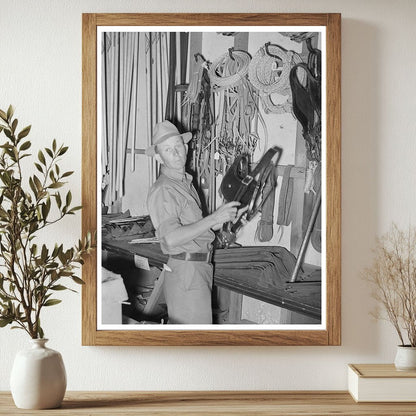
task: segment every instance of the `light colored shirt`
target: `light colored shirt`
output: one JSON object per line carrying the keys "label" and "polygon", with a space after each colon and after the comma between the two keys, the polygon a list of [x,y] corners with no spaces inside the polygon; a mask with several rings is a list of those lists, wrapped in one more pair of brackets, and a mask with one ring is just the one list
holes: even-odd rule
{"label": "light colored shirt", "polygon": [[208,252],[215,237],[213,230],[208,230],[199,236],[188,242],[174,247],[168,247],[164,238],[170,232],[182,226],[194,223],[202,219],[202,214],[200,198],[192,184],[192,177],[187,173],[182,173],[162,165],[160,175],[150,190],[147,201],[148,211],[156,231],[156,236],[159,239],[162,252],[166,254],[178,254],[184,252],[194,253],[197,252]]}

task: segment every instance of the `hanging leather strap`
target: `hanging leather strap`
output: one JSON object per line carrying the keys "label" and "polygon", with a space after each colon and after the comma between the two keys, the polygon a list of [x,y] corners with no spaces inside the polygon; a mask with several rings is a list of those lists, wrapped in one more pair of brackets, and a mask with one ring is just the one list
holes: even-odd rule
{"label": "hanging leather strap", "polygon": [[261,242],[267,242],[271,240],[273,236],[273,218],[275,202],[276,181],[276,177],[275,168],[268,177],[263,192],[263,198],[265,198],[261,211],[261,217],[257,225],[256,234],[256,238]]}
{"label": "hanging leather strap", "polygon": [[176,63],[176,33],[171,31],[170,36],[169,59],[169,83],[167,95],[166,109],[165,114],[165,119],[174,122],[175,93],[175,85]]}
{"label": "hanging leather strap", "polygon": [[276,223],[279,225],[289,225],[291,221],[290,215],[291,205],[293,194],[293,178],[290,176],[293,165],[287,165],[284,169],[281,188],[279,196],[278,216]]}
{"label": "hanging leather strap", "polygon": [[[308,190],[304,195],[303,213],[302,230],[303,236],[305,236],[308,228],[313,209],[317,199],[321,192],[321,168],[320,164],[317,164],[312,173],[312,180]],[[319,208],[311,233],[310,240],[312,245],[316,251],[321,252],[321,208]]]}
{"label": "hanging leather strap", "polygon": [[[320,206],[317,216],[312,233],[311,238],[311,243],[313,247],[314,247],[316,251],[321,252],[321,220],[322,214]],[[321,194],[321,164],[319,164],[315,172],[315,188],[316,190],[315,199],[317,198],[317,194]]]}
{"label": "hanging leather strap", "polygon": [[262,157],[251,174],[252,175],[248,175],[254,178],[268,166],[277,152],[281,153],[281,149],[276,146],[274,146],[267,150],[267,151]]}

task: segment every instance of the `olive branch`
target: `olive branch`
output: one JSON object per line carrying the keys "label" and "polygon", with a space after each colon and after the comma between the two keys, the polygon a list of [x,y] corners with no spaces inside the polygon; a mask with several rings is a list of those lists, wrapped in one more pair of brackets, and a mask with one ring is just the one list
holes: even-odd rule
{"label": "olive branch", "polygon": [[36,172],[24,183],[21,160],[32,155],[27,152],[31,147],[31,142],[25,139],[30,133],[31,126],[25,127],[17,133],[18,119],[13,117],[15,111],[11,105],[7,111],[0,110],[0,134],[4,133],[6,140],[0,146],[0,328],[11,324],[13,328],[23,329],[33,338],[44,338],[44,333],[40,320],[42,308],[58,304],[62,301],[53,297],[53,293],[65,290],[75,291],[61,283],[62,278],[68,278],[78,284],[84,283],[80,277],[76,275],[76,271],[83,263],[83,259],[93,248],[93,239],[90,232],[73,247],[65,250],[62,244],[56,243],[52,250],[45,244],[37,244],[38,232],[60,221],[67,215],[74,215],[82,206],[72,206],[72,195],[70,190],[65,193],[61,190],[66,184],[65,179],[72,175],[74,171],[61,171],[58,163],[69,147],[57,144],[54,138],[51,147],[39,150],[35,164]]}

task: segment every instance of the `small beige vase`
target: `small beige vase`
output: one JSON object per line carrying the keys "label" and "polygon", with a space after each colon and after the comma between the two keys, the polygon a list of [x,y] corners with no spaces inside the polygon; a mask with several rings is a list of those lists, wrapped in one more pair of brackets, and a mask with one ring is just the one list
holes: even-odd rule
{"label": "small beige vase", "polygon": [[10,384],[12,396],[16,406],[23,409],[47,409],[59,407],[61,405],[66,389],[66,373],[63,361],[60,353],[45,346],[47,339],[31,339],[31,348],[17,353],[14,362],[11,373]]}
{"label": "small beige vase", "polygon": [[396,369],[400,371],[416,371],[416,347],[406,346],[398,346],[396,356],[394,362]]}

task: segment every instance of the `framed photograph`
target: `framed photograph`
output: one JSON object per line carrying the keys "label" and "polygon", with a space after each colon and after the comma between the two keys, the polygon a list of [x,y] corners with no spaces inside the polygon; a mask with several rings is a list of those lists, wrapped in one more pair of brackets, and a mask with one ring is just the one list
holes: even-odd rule
{"label": "framed photograph", "polygon": [[83,232],[97,230],[97,250],[83,265],[82,318],[82,345],[341,345],[340,309],[341,147],[340,106],[341,14],[83,14],[82,63],[82,95],[83,173],[82,178]]}

